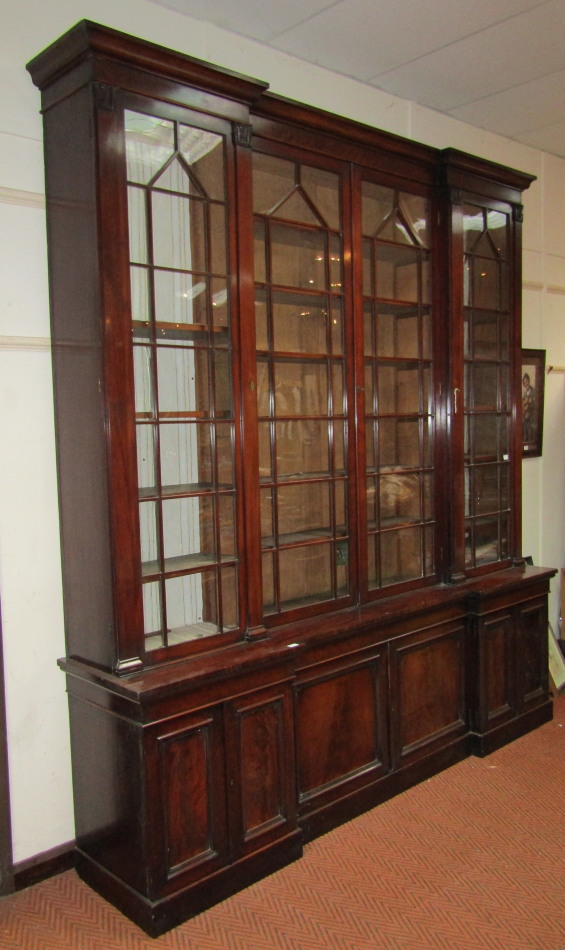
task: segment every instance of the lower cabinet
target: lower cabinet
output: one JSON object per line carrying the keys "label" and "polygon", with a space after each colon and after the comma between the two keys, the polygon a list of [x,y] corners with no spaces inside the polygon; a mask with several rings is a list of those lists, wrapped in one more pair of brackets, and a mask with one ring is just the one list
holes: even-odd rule
{"label": "lower cabinet", "polygon": [[476,679],[476,702],[473,710],[471,743],[472,751],[477,754],[487,754],[548,718],[547,709],[549,698],[547,596],[535,590],[526,592],[518,602],[507,595],[490,598],[474,594],[470,599],[470,625],[474,634],[478,664],[478,675]]}
{"label": "lower cabinet", "polygon": [[472,753],[483,755],[551,718],[547,663],[547,589],[552,572],[515,570],[497,578],[433,591],[420,600],[392,599],[371,614],[343,614],[340,628],[301,625],[264,639],[162,669],[119,678],[72,660],[64,660],[70,702],[77,840],[77,867],[83,878],[154,937],[301,855],[304,841],[329,829]]}

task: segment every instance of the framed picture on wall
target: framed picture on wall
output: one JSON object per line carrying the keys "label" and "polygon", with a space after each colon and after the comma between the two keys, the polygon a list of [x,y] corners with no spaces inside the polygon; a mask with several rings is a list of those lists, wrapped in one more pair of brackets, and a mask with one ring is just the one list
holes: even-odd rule
{"label": "framed picture on wall", "polygon": [[523,457],[538,457],[542,455],[543,420],[544,398],[545,368],[546,350],[522,349],[521,381],[522,385],[522,437]]}

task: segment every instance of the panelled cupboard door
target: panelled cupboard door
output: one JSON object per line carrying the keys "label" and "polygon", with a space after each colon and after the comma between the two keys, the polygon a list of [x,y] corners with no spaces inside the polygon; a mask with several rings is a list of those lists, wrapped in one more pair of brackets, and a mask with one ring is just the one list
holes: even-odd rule
{"label": "panelled cupboard door", "polygon": [[548,691],[548,648],[547,633],[548,629],[547,598],[540,598],[534,601],[520,605],[515,608],[517,645],[516,655],[517,671],[517,702],[520,713],[544,701]]}
{"label": "panelled cupboard door", "polygon": [[439,624],[428,629],[392,641],[389,648],[390,662],[391,767],[398,768],[430,753],[435,749],[450,744],[463,736],[468,729],[466,671],[467,637],[464,623]]}
{"label": "panelled cupboard door", "polygon": [[240,857],[296,829],[295,763],[293,742],[292,697],[290,685],[282,684],[234,700],[226,704],[226,752],[228,763],[228,794],[233,841],[234,857]]}
{"label": "panelled cupboard door", "polygon": [[226,774],[222,709],[219,705],[152,728],[145,738],[146,759],[145,763],[148,815],[147,830],[150,858],[148,862],[151,898],[156,899],[219,869],[230,862],[226,797]]}
{"label": "panelled cupboard door", "polygon": [[295,690],[295,719],[298,772],[297,777],[300,814],[305,815],[338,797],[370,784],[385,774],[388,768],[388,734],[386,712],[386,650],[371,650],[366,657],[355,656],[343,658],[298,674]]}

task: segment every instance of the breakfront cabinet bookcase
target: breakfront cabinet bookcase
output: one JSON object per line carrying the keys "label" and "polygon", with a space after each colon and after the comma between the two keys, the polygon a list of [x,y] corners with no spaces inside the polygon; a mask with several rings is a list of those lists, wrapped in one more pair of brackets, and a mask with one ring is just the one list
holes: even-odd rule
{"label": "breakfront cabinet bookcase", "polygon": [[78,869],[86,880],[154,936],[300,855],[304,841],[471,753],[484,754],[549,719],[546,598],[552,571],[526,567],[520,557],[520,280],[521,195],[532,177],[453,150],[438,151],[270,94],[265,84],[83,21],[28,64],[41,93],[44,127],[53,349],[67,645],[65,670],[70,701]]}

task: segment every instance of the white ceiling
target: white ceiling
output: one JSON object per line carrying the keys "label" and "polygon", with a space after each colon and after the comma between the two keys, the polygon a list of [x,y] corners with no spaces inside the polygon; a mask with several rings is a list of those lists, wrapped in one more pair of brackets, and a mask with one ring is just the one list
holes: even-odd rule
{"label": "white ceiling", "polygon": [[355,78],[383,90],[540,149],[565,157],[565,0],[153,0],[160,5],[254,39],[306,61]]}

